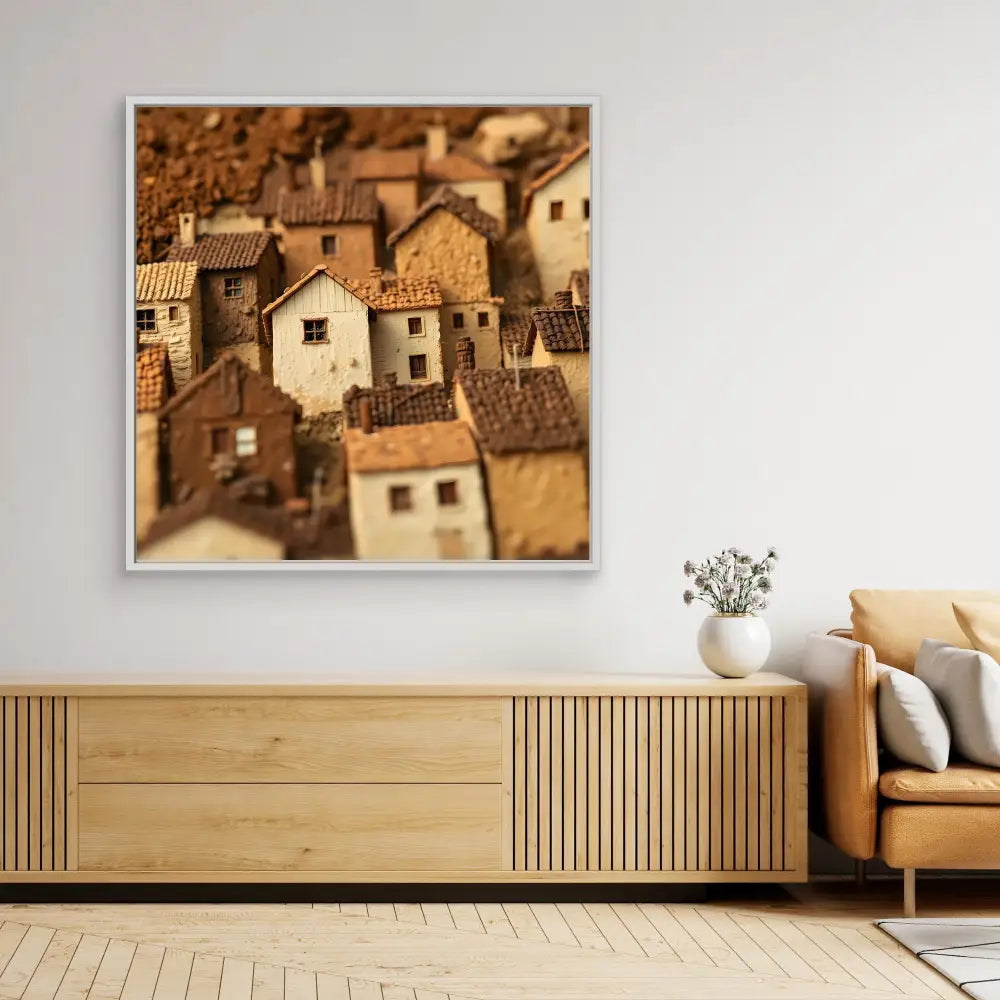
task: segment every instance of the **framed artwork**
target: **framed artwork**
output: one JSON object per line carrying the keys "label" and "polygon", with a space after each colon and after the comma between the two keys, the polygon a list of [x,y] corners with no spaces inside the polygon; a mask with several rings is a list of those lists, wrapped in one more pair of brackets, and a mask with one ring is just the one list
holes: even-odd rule
{"label": "framed artwork", "polygon": [[597,499],[596,317],[597,103],[594,99],[241,99],[152,97],[127,100],[126,365],[126,562],[128,570],[452,568],[489,569],[593,569],[598,566]]}

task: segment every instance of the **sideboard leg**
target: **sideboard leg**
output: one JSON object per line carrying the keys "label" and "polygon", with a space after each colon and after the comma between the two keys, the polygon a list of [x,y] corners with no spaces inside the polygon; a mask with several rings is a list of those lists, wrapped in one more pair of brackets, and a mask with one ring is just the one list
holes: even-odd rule
{"label": "sideboard leg", "polygon": [[866,883],[866,863],[864,859],[855,859],[854,865],[855,873],[855,881],[858,886],[864,886]]}
{"label": "sideboard leg", "polygon": [[912,918],[916,916],[916,870],[912,868],[904,869],[903,878],[904,879],[903,890],[904,901],[903,905],[905,918]]}

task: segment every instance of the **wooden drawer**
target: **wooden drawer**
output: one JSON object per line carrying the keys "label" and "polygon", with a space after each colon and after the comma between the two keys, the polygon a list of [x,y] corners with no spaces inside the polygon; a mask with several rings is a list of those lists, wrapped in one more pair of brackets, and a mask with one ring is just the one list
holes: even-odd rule
{"label": "wooden drawer", "polygon": [[79,865],[86,871],[390,871],[496,871],[500,866],[500,787],[496,785],[360,785],[272,784],[268,785],[82,784],[79,802]]}
{"label": "wooden drawer", "polygon": [[501,780],[501,699],[439,697],[273,697],[128,697],[79,699],[80,782],[253,782],[401,782],[489,783]]}

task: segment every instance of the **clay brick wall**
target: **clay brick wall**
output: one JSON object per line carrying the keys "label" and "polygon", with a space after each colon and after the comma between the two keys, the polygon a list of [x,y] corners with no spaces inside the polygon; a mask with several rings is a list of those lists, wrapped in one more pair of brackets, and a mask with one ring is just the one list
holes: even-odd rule
{"label": "clay brick wall", "polygon": [[[368,278],[371,270],[377,263],[376,227],[370,224],[352,223],[343,223],[319,226],[305,225],[282,227],[281,237],[288,283],[294,283],[306,272],[320,264],[326,264],[338,275],[358,280]],[[322,251],[322,238],[327,235],[337,235],[339,243],[339,253],[335,256],[325,256]]]}

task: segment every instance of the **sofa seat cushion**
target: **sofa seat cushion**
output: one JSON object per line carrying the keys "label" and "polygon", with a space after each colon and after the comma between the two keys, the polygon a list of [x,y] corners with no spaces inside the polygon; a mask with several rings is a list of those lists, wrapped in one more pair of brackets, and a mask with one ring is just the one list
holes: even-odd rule
{"label": "sofa seat cushion", "polygon": [[931,804],[959,804],[1000,805],[1000,770],[960,761],[939,772],[932,772],[919,768],[902,767],[884,772],[879,778],[879,789],[882,796],[896,801]]}

